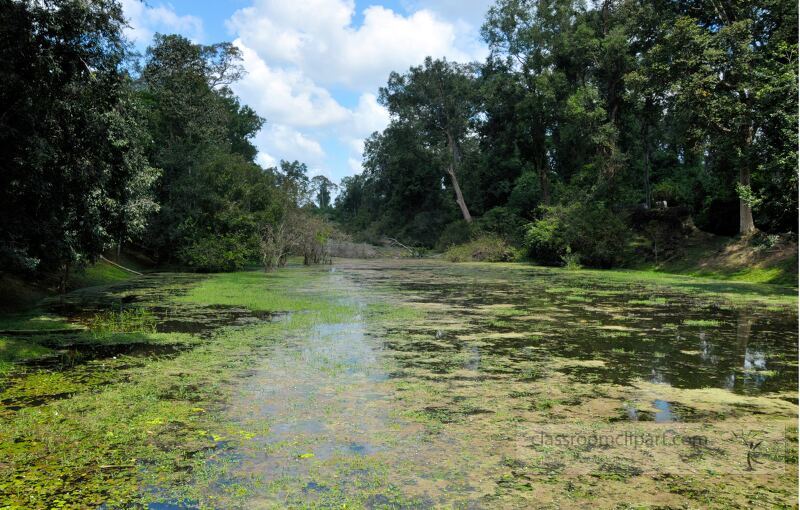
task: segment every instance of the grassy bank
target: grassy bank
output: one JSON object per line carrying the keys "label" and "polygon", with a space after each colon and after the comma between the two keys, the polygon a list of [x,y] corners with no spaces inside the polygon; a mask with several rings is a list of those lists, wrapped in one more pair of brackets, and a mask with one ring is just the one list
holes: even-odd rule
{"label": "grassy bank", "polygon": [[639,285],[648,292],[659,291],[676,291],[689,297],[693,295],[702,296],[707,299],[714,298],[732,305],[759,305],[786,308],[795,308],[798,302],[797,289],[791,286],[715,279],[708,277],[674,274],[650,270],[618,269],[571,269],[537,266],[526,263],[479,263],[473,262],[466,265],[497,267],[503,267],[520,271],[532,271],[550,273],[554,276],[570,276],[581,282],[581,287],[575,291],[595,285],[617,284],[624,285]]}
{"label": "grassy bank", "polygon": [[[723,281],[777,285],[798,288],[798,243],[790,237],[758,234],[744,238],[728,238],[697,231],[687,239],[681,247],[666,260],[658,262],[628,262],[627,269],[642,272],[642,277],[651,280],[658,280],[657,274],[690,276]],[[485,236],[463,244],[452,246],[442,254],[445,259],[454,262],[500,262],[525,259],[519,250],[511,248],[499,238]],[[575,268],[579,267],[577,254],[563,259],[566,264]],[[669,277],[664,282],[670,282]]]}
{"label": "grassy bank", "polygon": [[634,269],[652,272],[677,274],[722,280],[755,283],[765,283],[798,287],[798,254],[796,241],[788,238],[759,234],[744,238],[729,238],[698,232],[687,239],[681,255],[659,263],[651,262],[635,265]]}
{"label": "grassy bank", "polygon": [[[33,282],[25,278],[9,274],[0,274],[0,310],[11,311],[19,311],[32,308],[43,299],[57,294],[57,276]],[[127,280],[133,277],[132,273],[123,270],[103,260],[99,260],[98,262],[75,272],[70,279],[69,286],[70,290],[94,286],[106,285]]]}

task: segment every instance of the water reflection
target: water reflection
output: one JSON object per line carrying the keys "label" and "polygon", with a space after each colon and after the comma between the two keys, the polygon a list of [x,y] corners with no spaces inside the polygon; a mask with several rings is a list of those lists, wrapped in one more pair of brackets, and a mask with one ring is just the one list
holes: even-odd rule
{"label": "water reflection", "polygon": [[[353,278],[374,286],[376,281],[405,295],[412,302],[450,308],[450,320],[460,320],[464,331],[436,337],[436,349],[467,353],[458,364],[447,363],[446,356],[440,356],[436,367],[439,374],[463,368],[497,374],[499,367],[513,368],[527,348],[535,347],[540,354],[584,360],[603,360],[603,366],[574,366],[563,369],[575,378],[600,382],[629,383],[638,379],[685,388],[716,387],[747,394],[797,389],[797,315],[791,311],[724,307],[711,300],[665,288],[647,288],[643,285],[593,281],[563,273],[454,266],[446,269],[421,265],[377,272],[349,270]],[[411,368],[430,368],[429,346],[421,342],[394,342],[387,347],[403,350],[402,365]],[[486,313],[487,307],[504,306],[505,313]],[[411,324],[406,333],[417,333]]]}

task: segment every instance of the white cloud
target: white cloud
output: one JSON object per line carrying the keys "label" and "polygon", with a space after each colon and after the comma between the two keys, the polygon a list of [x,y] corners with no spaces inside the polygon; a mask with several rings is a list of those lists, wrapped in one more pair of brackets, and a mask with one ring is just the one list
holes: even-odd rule
{"label": "white cloud", "polygon": [[200,18],[190,15],[178,15],[171,6],[160,5],[152,7],[139,0],[121,0],[123,11],[129,25],[125,30],[126,37],[136,44],[145,45],[149,44],[156,32],[167,33],[179,33],[194,41],[199,41],[203,39],[203,23]]}
{"label": "white cloud", "polygon": [[258,163],[264,166],[275,166],[280,159],[287,160],[298,160],[306,163],[312,167],[323,166],[326,154],[319,142],[288,126],[272,124],[263,128],[255,138],[254,142],[259,149]]}
{"label": "white cloud", "polygon": [[[419,65],[427,55],[460,61],[483,60],[487,50],[479,40],[478,29],[490,0],[404,0],[405,11],[397,12],[380,5],[373,5],[363,10],[360,25],[354,23],[356,13],[354,0],[252,0],[252,4],[235,12],[226,23],[243,55],[247,76],[234,86],[234,91],[267,120],[267,126],[254,140],[260,152],[259,164],[272,166],[279,159],[297,159],[318,170],[327,162],[335,165],[334,176],[360,171],[364,139],[375,131],[382,130],[389,122],[388,112],[377,102],[377,89],[385,83],[391,71],[404,71],[413,65]],[[353,92],[358,99],[353,107],[345,107],[337,98],[352,97]],[[326,148],[330,150],[333,161],[327,161]]]}
{"label": "white cloud", "polygon": [[265,117],[271,122],[298,127],[309,127],[327,125],[346,120],[349,114],[330,94],[326,89],[316,86],[313,82],[298,71],[279,68],[269,66],[256,52],[237,39],[234,43],[239,47],[242,52],[244,66],[248,74],[239,82],[234,85],[234,91],[261,115]]}
{"label": "white cloud", "polygon": [[362,163],[360,159],[352,158],[348,158],[348,164],[351,174],[354,175],[362,172],[363,170]]}
{"label": "white cloud", "polygon": [[263,168],[277,167],[278,161],[276,158],[264,151],[260,151],[257,155],[256,159],[256,163]]}
{"label": "white cloud", "polygon": [[353,124],[357,132],[361,134],[368,135],[374,131],[383,129],[388,124],[390,117],[388,110],[378,103],[377,96],[371,93],[365,93],[360,96],[357,109],[353,113]]}
{"label": "white cloud", "polygon": [[385,82],[390,71],[406,69],[421,62],[428,55],[464,61],[482,57],[483,52],[461,50],[454,44],[459,36],[460,25],[443,20],[430,10],[420,9],[406,17],[382,6],[370,6],[363,11],[363,23],[356,28],[352,23],[356,8],[351,0],[307,0],[300,2],[287,2],[283,0],[256,0],[253,6],[237,11],[229,21],[227,26],[237,35],[244,45],[251,48],[271,64],[285,65],[299,70],[315,82],[325,85],[343,85],[355,90],[373,90]]}

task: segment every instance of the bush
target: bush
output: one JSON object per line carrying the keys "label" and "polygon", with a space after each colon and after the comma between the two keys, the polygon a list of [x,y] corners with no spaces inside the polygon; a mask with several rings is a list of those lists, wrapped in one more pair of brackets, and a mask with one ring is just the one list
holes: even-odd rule
{"label": "bush", "polygon": [[463,244],[470,240],[472,230],[470,224],[463,220],[459,220],[448,224],[442,231],[436,244],[436,248],[439,250],[448,250],[451,246]]}
{"label": "bush", "polygon": [[495,207],[485,213],[475,221],[476,227],[483,232],[496,235],[509,242],[517,246],[521,244],[524,224],[524,220],[511,209],[506,207]]}
{"label": "bush", "polygon": [[563,264],[564,268],[570,270],[577,270],[582,268],[580,261],[580,255],[576,253],[572,253],[569,247],[567,249],[567,253],[561,257]]}
{"label": "bush", "polygon": [[485,235],[464,244],[451,246],[444,254],[445,258],[452,262],[482,261],[485,262],[505,262],[512,261],[518,258],[516,251],[500,238],[495,236]]}
{"label": "bush", "polygon": [[228,272],[242,269],[253,256],[253,249],[246,240],[234,235],[215,237],[206,237],[195,240],[193,244],[181,251],[180,256],[181,261],[196,270],[202,272]]}
{"label": "bush", "polygon": [[529,224],[525,234],[524,243],[528,256],[540,263],[551,265],[559,265],[569,246],[565,234],[565,227],[561,209],[557,208],[547,209],[543,217]]}
{"label": "bush", "polygon": [[530,257],[540,263],[556,265],[563,264],[567,255],[571,264],[581,264],[597,267],[612,267],[624,261],[630,231],[621,218],[601,203],[587,204],[576,203],[565,206],[564,205],[545,208],[542,217],[528,225],[525,236],[525,246]]}

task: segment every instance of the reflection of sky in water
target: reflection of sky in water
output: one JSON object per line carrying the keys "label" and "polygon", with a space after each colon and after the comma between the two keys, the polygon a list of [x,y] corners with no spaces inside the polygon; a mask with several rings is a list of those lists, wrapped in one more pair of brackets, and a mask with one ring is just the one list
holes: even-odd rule
{"label": "reflection of sky in water", "polygon": [[763,351],[752,350],[748,347],[745,352],[743,369],[748,370],[766,370],[766,357]]}
{"label": "reflection of sky in water", "polygon": [[475,371],[479,369],[481,362],[481,354],[477,347],[473,345],[468,347],[469,356],[466,361],[464,365],[464,369]]}
{"label": "reflection of sky in water", "polygon": [[653,405],[657,410],[654,418],[656,422],[670,422],[675,421],[675,416],[672,409],[672,405],[668,402],[660,399],[653,400]]}
{"label": "reflection of sky in water", "polygon": [[669,384],[669,380],[667,379],[666,374],[657,368],[653,368],[651,371],[650,382],[658,384]]}

